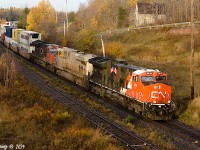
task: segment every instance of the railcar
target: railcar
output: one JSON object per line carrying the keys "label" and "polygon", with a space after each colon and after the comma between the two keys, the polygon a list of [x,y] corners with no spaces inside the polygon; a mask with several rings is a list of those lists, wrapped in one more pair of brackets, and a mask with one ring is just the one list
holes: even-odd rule
{"label": "railcar", "polygon": [[0,40],[3,44],[4,43],[6,34],[6,28],[10,27],[10,25],[7,21],[6,23],[0,25]]}
{"label": "railcar", "polygon": [[41,33],[36,32],[32,31],[27,31],[25,30],[21,32],[20,35],[19,54],[24,57],[28,59],[30,59],[32,51],[34,51],[35,47],[30,45],[32,44],[31,43],[38,40],[41,40]]}
{"label": "railcar", "polygon": [[0,42],[3,43],[4,43],[5,38],[5,34],[6,30],[5,32],[2,28],[1,30],[0,37]]}
{"label": "railcar", "polygon": [[7,48],[11,48],[10,47],[12,40],[12,33],[13,27],[7,27],[6,29],[6,33],[4,43],[5,44]]}
{"label": "railcar", "polygon": [[3,32],[1,32],[0,41],[2,43],[4,43],[5,37],[5,33]]}
{"label": "railcar", "polygon": [[20,44],[19,46],[20,40],[20,33],[25,30],[21,29],[19,29],[15,28],[17,29],[12,29],[12,39],[10,43],[10,48],[17,53],[19,52],[19,48]]}

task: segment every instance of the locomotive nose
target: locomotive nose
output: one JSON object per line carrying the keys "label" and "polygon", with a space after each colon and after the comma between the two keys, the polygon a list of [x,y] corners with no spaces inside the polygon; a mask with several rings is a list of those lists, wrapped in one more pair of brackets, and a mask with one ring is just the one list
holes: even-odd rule
{"label": "locomotive nose", "polygon": [[153,99],[153,103],[156,104],[169,104],[170,102],[170,96],[171,94],[170,87],[163,84],[158,84],[154,86],[154,89],[151,93],[151,98]]}

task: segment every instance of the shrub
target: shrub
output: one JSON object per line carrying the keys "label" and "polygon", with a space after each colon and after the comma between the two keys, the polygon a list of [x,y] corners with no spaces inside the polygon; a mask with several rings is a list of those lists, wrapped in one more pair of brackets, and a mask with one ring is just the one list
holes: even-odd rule
{"label": "shrub", "polygon": [[58,112],[52,116],[52,119],[58,123],[58,124],[62,124],[66,123],[66,122],[71,120],[71,115],[67,112]]}
{"label": "shrub", "polygon": [[125,52],[124,45],[120,42],[108,42],[110,43],[106,43],[105,46],[105,51],[106,55],[108,55],[114,58],[121,57],[125,56],[124,55],[124,50]]}
{"label": "shrub", "polygon": [[74,40],[74,44],[75,48],[76,48],[81,51],[89,53],[93,52],[96,48],[97,44],[96,38],[94,38],[95,32],[93,30],[85,29],[83,30],[82,30],[75,36]]}
{"label": "shrub", "polygon": [[179,120],[185,123],[186,124],[193,126],[200,129],[200,97],[195,99],[190,103],[190,104],[187,110],[181,115]]}
{"label": "shrub", "polygon": [[134,122],[134,118],[132,116],[128,115],[125,120],[127,123],[133,123]]}

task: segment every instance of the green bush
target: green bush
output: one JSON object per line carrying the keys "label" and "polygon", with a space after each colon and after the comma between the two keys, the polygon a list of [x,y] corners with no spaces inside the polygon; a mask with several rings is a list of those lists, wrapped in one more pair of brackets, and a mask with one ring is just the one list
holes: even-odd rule
{"label": "green bush", "polygon": [[196,99],[192,101],[189,105],[188,109],[180,116],[180,121],[184,122],[184,123],[195,127],[200,129],[200,98],[196,98]]}
{"label": "green bush", "polygon": [[125,120],[127,123],[133,123],[135,119],[131,116],[129,115],[128,115]]}

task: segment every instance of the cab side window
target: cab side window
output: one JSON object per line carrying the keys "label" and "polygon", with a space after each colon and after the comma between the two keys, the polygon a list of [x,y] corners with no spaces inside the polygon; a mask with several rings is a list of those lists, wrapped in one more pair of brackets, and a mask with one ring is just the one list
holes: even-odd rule
{"label": "cab side window", "polygon": [[136,75],[135,77],[134,75],[132,80],[135,82],[136,82]]}
{"label": "cab side window", "polygon": [[135,79],[136,82],[139,82],[139,76],[136,76]]}
{"label": "cab side window", "polygon": [[139,76],[137,75],[138,76],[133,76],[132,79],[134,82],[139,82]]}

